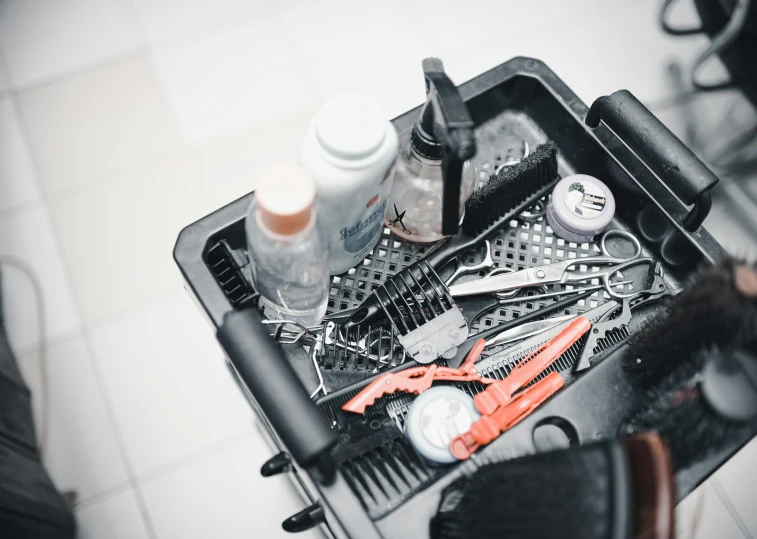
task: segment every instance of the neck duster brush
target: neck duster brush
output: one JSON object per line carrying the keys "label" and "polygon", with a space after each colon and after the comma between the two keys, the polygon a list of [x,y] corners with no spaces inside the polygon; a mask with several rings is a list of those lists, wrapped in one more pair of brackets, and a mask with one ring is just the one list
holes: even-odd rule
{"label": "neck duster brush", "polygon": [[687,468],[729,446],[734,447],[752,437],[757,431],[757,357],[742,350],[710,348],[694,353],[692,358],[681,362],[655,385],[651,385],[641,392],[635,408],[624,421],[619,430],[619,435],[629,435],[655,430],[665,439],[669,446],[676,471]]}
{"label": "neck duster brush", "polygon": [[663,311],[646,323],[629,341],[628,368],[637,375],[637,381],[642,387],[653,385],[683,362],[693,361],[700,351],[716,346],[721,349],[737,348],[752,354],[757,354],[757,271],[754,267],[730,258],[722,263],[701,269],[685,287],[683,291],[672,299]]}
{"label": "neck duster brush", "polygon": [[608,440],[569,449],[537,454],[483,466],[470,476],[457,480],[444,490],[437,515],[431,521],[431,537],[435,539],[546,539],[569,538],[592,539],[628,539],[632,538],[669,539],[673,537],[674,485],[669,456],[665,445],[656,434],[646,434],[627,440]]}
{"label": "neck duster brush", "polygon": [[757,272],[753,266],[732,258],[700,270],[679,294],[672,299],[661,313],[646,324],[633,336],[629,343],[628,366],[638,387],[636,403],[620,428],[621,435],[653,430],[660,432],[670,446],[676,469],[683,469],[725,448],[742,442],[757,431]]}

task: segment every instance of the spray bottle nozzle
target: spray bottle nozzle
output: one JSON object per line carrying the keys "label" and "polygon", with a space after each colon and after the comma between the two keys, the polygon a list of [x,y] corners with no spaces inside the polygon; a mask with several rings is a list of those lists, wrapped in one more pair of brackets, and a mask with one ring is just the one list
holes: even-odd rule
{"label": "spray bottle nozzle", "polygon": [[459,225],[459,202],[462,178],[462,169],[464,162],[475,155],[476,145],[473,129],[474,123],[459,91],[445,73],[442,61],[437,58],[425,58],[423,64],[427,93],[427,99],[413,128],[411,142],[415,151],[428,159],[442,160],[443,185],[442,234],[448,235],[456,233]]}

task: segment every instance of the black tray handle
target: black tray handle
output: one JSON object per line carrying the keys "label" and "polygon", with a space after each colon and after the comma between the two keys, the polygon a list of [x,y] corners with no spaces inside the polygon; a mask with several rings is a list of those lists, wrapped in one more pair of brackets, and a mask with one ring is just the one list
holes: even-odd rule
{"label": "black tray handle", "polygon": [[281,348],[267,333],[260,314],[254,309],[227,312],[217,333],[217,338],[237,371],[240,378],[250,391],[286,447],[299,465],[315,473],[320,481],[329,484],[334,480],[336,467],[329,451],[337,442],[336,434],[330,427],[324,415],[318,410],[285,357]]}
{"label": "black tray handle", "polygon": [[645,163],[685,204],[694,206],[681,225],[686,230],[692,232],[698,229],[710,211],[711,203],[710,190],[720,179],[679,139],[634,96],[627,90],[621,90],[596,99],[588,111],[585,122],[590,128],[596,128],[601,120],[641,158]]}

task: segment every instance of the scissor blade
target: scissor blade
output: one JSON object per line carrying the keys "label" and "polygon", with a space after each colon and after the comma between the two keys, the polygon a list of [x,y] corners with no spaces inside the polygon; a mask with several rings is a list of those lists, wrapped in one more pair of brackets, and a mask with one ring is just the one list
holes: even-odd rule
{"label": "scissor blade", "polygon": [[511,290],[534,284],[528,270],[524,270],[511,273],[506,273],[453,285],[449,287],[450,293],[453,297],[457,297]]}
{"label": "scissor blade", "polygon": [[506,344],[516,340],[530,337],[548,329],[567,320],[573,319],[575,315],[565,315],[527,323],[504,331],[488,340],[486,346],[492,346],[498,344]]}

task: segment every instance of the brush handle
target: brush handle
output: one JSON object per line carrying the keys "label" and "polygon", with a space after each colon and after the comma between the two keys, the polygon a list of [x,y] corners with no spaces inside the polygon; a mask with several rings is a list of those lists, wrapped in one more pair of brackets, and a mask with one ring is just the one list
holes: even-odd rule
{"label": "brush handle", "polygon": [[553,189],[555,182],[550,182],[549,184],[540,189],[493,223],[478,235],[473,237],[467,235],[462,232],[452,237],[443,245],[437,250],[428,255],[425,259],[434,269],[438,271],[454,258],[484,242],[488,238],[521,213],[536,204],[540,199],[548,194]]}

